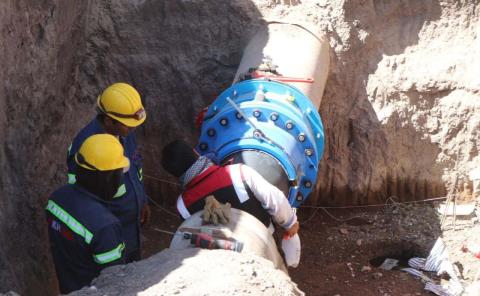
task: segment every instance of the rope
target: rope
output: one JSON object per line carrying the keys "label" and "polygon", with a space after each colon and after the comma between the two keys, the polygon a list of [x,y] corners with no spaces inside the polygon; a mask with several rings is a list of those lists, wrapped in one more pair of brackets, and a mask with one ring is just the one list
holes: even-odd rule
{"label": "rope", "polygon": [[[312,206],[304,205],[300,206],[300,208],[304,208],[323,209],[346,209],[357,208],[378,207],[383,207],[389,203],[382,203],[384,204],[363,205],[342,206]],[[433,198],[421,200],[414,201],[398,202],[394,201],[395,204],[400,204],[419,203],[432,201],[443,200],[447,199],[447,197],[439,197],[437,198]],[[386,200],[390,200],[390,198]]]}
{"label": "rope", "polygon": [[[389,205],[419,203],[435,201],[448,199],[448,197],[442,197],[426,199],[422,200],[412,201],[399,202],[395,200],[393,196],[392,196],[387,199],[385,203],[381,204],[365,205],[339,206],[313,206],[303,205],[299,208],[310,208],[315,209],[314,213],[310,217],[304,221],[300,222],[301,225],[305,225],[307,223],[312,220],[317,213],[320,208],[323,211],[330,217],[335,220],[339,222],[345,222],[357,218],[363,218],[359,216],[350,217],[345,219],[341,219],[336,217],[326,209],[349,209],[358,208],[381,207],[385,207]],[[178,215],[166,209],[155,202],[152,198],[148,197],[149,199],[155,206],[169,214],[179,219],[182,219]],[[145,174],[143,175],[146,177],[155,180],[159,182],[164,183],[175,185],[180,187],[180,184],[163,179],[158,178]]]}
{"label": "rope", "polygon": [[363,218],[360,216],[355,216],[344,219],[337,218],[326,209],[325,208],[317,207],[314,212],[309,218],[304,221],[300,222],[300,225],[304,225],[311,220],[315,216],[319,209],[323,210],[328,216],[337,221],[342,223],[356,218]]}
{"label": "rope", "polygon": [[[147,195],[148,198],[151,203],[158,208],[176,218],[181,219],[180,216],[168,210],[160,205],[156,202],[149,196]],[[163,179],[162,179],[152,176],[145,174],[143,174],[144,177],[155,180],[161,183],[165,183],[175,185],[180,187],[181,185],[178,183],[173,182]]]}
{"label": "rope", "polygon": [[314,213],[307,219],[304,221],[300,222],[300,225],[303,225],[310,221],[316,214],[318,212],[319,208],[315,209]]}
{"label": "rope", "polygon": [[321,209],[333,219],[339,222],[344,222],[357,218],[363,218],[360,216],[355,216],[344,219],[341,219],[337,218],[325,209]]}
{"label": "rope", "polygon": [[177,233],[165,230],[160,229],[155,227],[152,227],[150,228],[156,231],[172,235],[178,235],[183,233]]}
{"label": "rope", "polygon": [[[326,209],[346,209],[357,208],[378,207],[382,207],[389,203],[386,202],[381,204],[363,205],[340,206],[315,206],[301,205],[300,208]],[[426,202],[442,200],[448,199],[448,197],[444,197],[432,198],[421,200],[412,201],[398,202],[392,199],[392,197],[388,197],[390,198],[386,201],[392,200],[394,204],[395,203],[402,204],[419,203]],[[175,185],[180,187],[182,186],[178,183],[174,182],[163,179],[158,178],[145,174],[144,175],[145,177],[151,179],[155,180],[159,182],[164,183]]]}
{"label": "rope", "polygon": [[162,179],[152,176],[145,174],[143,174],[143,176],[149,179],[151,179],[161,182],[161,183],[165,183],[175,185],[179,187],[180,187],[182,186],[178,183],[166,180],[167,179]]}
{"label": "rope", "polygon": [[356,208],[379,207],[385,207],[385,214],[387,214],[388,208],[390,206],[396,206],[402,204],[418,203],[425,202],[441,200],[448,199],[445,197],[433,198],[415,201],[397,202],[394,198],[396,196],[391,196],[382,204],[367,205],[359,206],[347,206],[331,207],[309,206],[299,206],[302,208],[311,208],[315,209],[314,213],[310,217],[304,221],[299,224],[303,225],[308,222],[313,219],[313,218],[317,213],[319,209],[323,210],[328,216],[337,221],[342,223],[356,218],[363,218],[360,216],[355,216],[344,219],[337,218],[326,209],[349,209]]}
{"label": "rope", "polygon": [[147,196],[151,203],[158,208],[171,215],[172,216],[177,217],[175,218],[181,219],[180,216],[168,210],[160,205],[151,198],[152,197]]}

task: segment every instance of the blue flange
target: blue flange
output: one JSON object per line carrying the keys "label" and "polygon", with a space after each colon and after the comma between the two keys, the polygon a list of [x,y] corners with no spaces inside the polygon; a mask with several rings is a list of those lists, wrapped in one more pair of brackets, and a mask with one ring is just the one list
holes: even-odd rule
{"label": "blue flange", "polygon": [[308,97],[303,94],[296,88],[287,84],[263,79],[255,79],[241,82],[233,85],[222,93],[209,107],[202,125],[200,140],[196,148],[201,155],[209,154],[215,162],[220,163],[230,156],[240,151],[251,150],[257,150],[268,154],[278,160],[290,181],[288,199],[291,205],[296,208],[307,199],[317,179],[318,165],[324,151],[324,131],[320,116]]}

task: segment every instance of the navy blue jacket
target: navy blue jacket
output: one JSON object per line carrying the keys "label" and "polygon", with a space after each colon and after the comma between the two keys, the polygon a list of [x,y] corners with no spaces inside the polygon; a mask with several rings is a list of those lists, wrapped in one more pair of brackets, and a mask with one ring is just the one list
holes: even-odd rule
{"label": "navy blue jacket", "polygon": [[[142,160],[140,155],[137,150],[135,136],[132,132],[128,137],[118,137],[124,148],[125,155],[130,161],[130,169],[125,175],[125,183],[121,185],[112,202],[108,206],[111,211],[120,221],[122,225],[122,229],[125,240],[127,261],[132,261],[128,259],[135,252],[139,253],[140,245],[140,226],[141,210],[143,206],[147,201],[144,189],[143,178]],[[68,183],[73,185],[76,181],[75,177],[76,163],[74,157],[82,144],[88,137],[97,134],[106,133],[101,124],[96,118],[77,134],[68,150],[67,156],[68,176]]]}
{"label": "navy blue jacket", "polygon": [[114,216],[106,206],[106,202],[77,185],[66,185],[54,192],[50,197],[46,207],[50,244],[61,293],[68,293],[88,285],[100,272],[104,268],[112,265],[124,263],[124,243],[120,221]]}

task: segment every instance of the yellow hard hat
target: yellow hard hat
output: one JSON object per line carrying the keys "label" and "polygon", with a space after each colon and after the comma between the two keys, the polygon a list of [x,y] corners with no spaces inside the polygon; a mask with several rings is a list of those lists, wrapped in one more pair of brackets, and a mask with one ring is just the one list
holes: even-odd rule
{"label": "yellow hard hat", "polygon": [[105,171],[114,170],[121,168],[129,168],[129,162],[128,158],[124,156],[124,150],[117,138],[109,134],[97,134],[91,136],[84,141],[79,150],[75,155],[75,160],[78,165],[86,169],[91,170]]}
{"label": "yellow hard hat", "polygon": [[134,127],[138,126],[144,122],[146,118],[146,113],[141,101],[140,95],[135,88],[125,83],[115,83],[106,88],[98,98],[97,101],[98,108],[105,114],[129,127]]}

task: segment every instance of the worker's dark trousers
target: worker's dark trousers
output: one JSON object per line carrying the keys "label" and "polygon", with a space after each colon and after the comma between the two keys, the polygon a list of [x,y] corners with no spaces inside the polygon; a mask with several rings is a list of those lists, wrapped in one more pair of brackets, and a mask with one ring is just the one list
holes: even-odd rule
{"label": "worker's dark trousers", "polygon": [[141,260],[141,253],[140,249],[138,249],[125,255],[125,261],[126,263],[130,263],[132,262]]}

